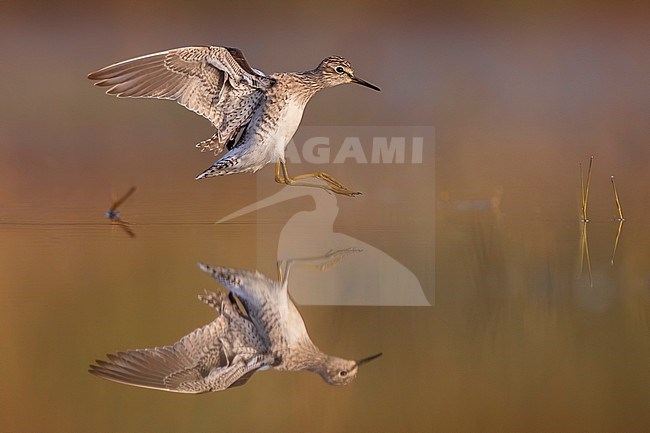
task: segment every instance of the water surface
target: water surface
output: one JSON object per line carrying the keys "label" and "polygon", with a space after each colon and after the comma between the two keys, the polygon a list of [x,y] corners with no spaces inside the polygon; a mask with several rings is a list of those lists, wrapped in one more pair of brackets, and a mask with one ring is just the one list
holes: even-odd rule
{"label": "water surface", "polygon": [[[0,45],[4,53],[0,137],[0,316],[1,365],[0,431],[326,431],[647,431],[650,427],[650,253],[650,164],[648,112],[647,8],[574,5],[552,10],[529,3],[491,8],[467,3],[457,7],[414,3],[409,7],[333,4],[329,12],[301,6],[286,16],[261,6],[255,12],[234,8],[227,23],[213,24],[221,6],[142,5],[80,6],[69,3],[53,9],[3,5]],[[348,56],[360,75],[383,88],[380,94],[353,85],[332,89],[314,97],[305,114],[304,126],[386,127],[395,125],[435,127],[435,139],[424,148],[424,164],[294,164],[293,174],[321,168],[366,195],[352,199],[306,193],[219,224],[213,222],[279,192],[270,166],[255,176],[234,176],[197,182],[192,179],[214,160],[192,146],[213,133],[205,121],[171,103],[111,99],[84,78],[89,71],[122,58],[194,43],[227,44],[242,48],[253,65],[267,71],[311,68],[328,54]],[[301,309],[313,340],[326,352],[357,359],[382,350],[385,356],[363,368],[353,385],[331,388],[311,373],[259,373],[244,387],[217,394],[187,396],[132,388],[100,380],[86,373],[88,364],[108,352],[167,344],[213,319],[212,311],[195,298],[205,287],[216,291],[219,286],[196,267],[198,261],[236,268],[257,269],[273,277],[277,258],[324,253],[349,241],[363,246],[368,260],[351,257],[325,273],[305,269],[295,276],[296,294],[305,300]],[[415,278],[428,307],[346,302],[346,287],[382,286],[398,271]],[[587,226],[588,265],[579,221],[579,163],[585,164],[595,155]],[[133,238],[105,218],[113,194],[122,194],[135,184],[137,191],[120,209],[135,234]],[[625,218],[615,255],[617,224],[610,175],[615,175]],[[335,290],[337,305],[318,305],[308,291]],[[253,34],[242,28],[243,19],[258,30]],[[327,225],[317,209],[328,209]],[[280,54],[275,45],[290,47]]]}

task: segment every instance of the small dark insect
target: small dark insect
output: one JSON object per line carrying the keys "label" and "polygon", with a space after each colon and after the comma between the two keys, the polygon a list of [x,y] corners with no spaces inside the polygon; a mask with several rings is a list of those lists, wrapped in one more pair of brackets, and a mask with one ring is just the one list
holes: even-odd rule
{"label": "small dark insect", "polygon": [[116,209],[123,203],[135,192],[136,188],[137,187],[133,186],[122,197],[118,199],[114,199],[112,204],[109,210],[105,212],[106,217],[110,219],[112,223],[119,225],[130,237],[135,237],[135,234],[128,225],[129,223],[125,221],[120,218],[120,212]]}

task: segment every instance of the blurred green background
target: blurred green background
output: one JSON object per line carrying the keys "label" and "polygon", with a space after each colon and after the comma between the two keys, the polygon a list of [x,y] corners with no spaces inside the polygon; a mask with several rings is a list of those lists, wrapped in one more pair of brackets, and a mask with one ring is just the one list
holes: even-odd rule
{"label": "blurred green background", "polygon": [[[75,2],[0,2],[1,90],[0,119],[0,432],[307,431],[311,432],[534,431],[650,431],[650,234],[649,17],[648,2],[278,2],[191,2],[149,1]],[[218,287],[195,267],[197,262],[272,272],[275,251],[269,234],[297,211],[313,206],[305,197],[224,227],[210,223],[258,199],[258,182],[273,183],[271,166],[254,176],[241,175],[196,182],[193,177],[214,161],[192,147],[213,133],[208,122],[171,102],[119,100],[104,95],[86,79],[86,73],[119,60],[171,48],[195,44],[238,46],[253,66],[267,72],[311,69],[332,53],[348,57],[359,76],[383,88],[378,94],[358,86],[343,86],[317,94],[306,110],[302,125],[433,125],[436,131],[434,185],[418,181],[421,171],[355,170],[354,165],[330,165],[325,170],[351,186],[392,185],[397,195],[340,199],[336,230],[371,244],[412,268],[434,306],[418,308],[376,307],[306,307],[301,310],[314,341],[326,352],[355,359],[382,350],[385,356],[362,369],[356,382],[345,388],[330,388],[312,373],[258,373],[245,387],[217,394],[186,396],[127,387],[100,380],[86,373],[87,365],[107,352],[167,344],[212,319],[212,312],[194,298],[204,288]],[[578,162],[584,165],[595,155],[588,234],[592,285],[581,257]],[[103,217],[113,194],[122,194],[133,184],[139,189],[121,210],[138,235],[133,240]],[[613,265],[616,211],[609,176],[615,175],[626,219]],[[258,240],[258,224],[265,224],[265,239]]]}

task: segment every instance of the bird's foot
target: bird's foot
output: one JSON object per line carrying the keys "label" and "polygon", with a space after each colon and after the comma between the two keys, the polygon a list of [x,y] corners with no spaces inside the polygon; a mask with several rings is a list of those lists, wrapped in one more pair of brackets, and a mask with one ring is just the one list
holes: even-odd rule
{"label": "bird's foot", "polygon": [[354,197],[362,195],[363,193],[358,191],[354,191],[350,190],[345,187],[339,187],[329,186],[328,190],[337,194],[344,195],[350,197]]}
{"label": "bird's foot", "polygon": [[345,187],[341,186],[341,187],[328,184],[322,184],[306,182],[302,181],[298,181],[293,178],[286,179],[284,178],[276,178],[276,182],[282,184],[289,186],[297,186],[310,187],[322,189],[331,193],[334,193],[351,197],[362,195],[362,193],[360,192],[350,190]]}
{"label": "bird's foot", "polygon": [[[302,186],[319,188],[334,193],[351,197],[353,197],[363,194],[360,192],[350,190],[344,186],[337,180],[328,174],[323,172],[317,172],[298,175],[291,177],[288,173],[285,165],[281,162],[276,163],[275,178],[275,182],[292,186]],[[304,182],[305,179],[317,179],[324,180],[327,184],[320,184],[316,183]]]}

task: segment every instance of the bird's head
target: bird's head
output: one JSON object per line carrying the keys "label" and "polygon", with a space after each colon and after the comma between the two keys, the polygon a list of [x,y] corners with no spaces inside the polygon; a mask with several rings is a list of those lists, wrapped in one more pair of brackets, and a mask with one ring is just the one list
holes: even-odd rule
{"label": "bird's head", "polygon": [[351,383],[356,377],[358,372],[359,366],[381,356],[381,353],[369,357],[358,361],[348,360],[331,356],[329,356],[322,367],[316,371],[320,374],[324,381],[331,385],[341,386]]}
{"label": "bird's head", "polygon": [[351,64],[344,58],[337,56],[332,56],[324,59],[316,69],[323,77],[328,86],[331,87],[347,83],[356,83],[370,88],[375,90],[380,91],[378,87],[355,76]]}

